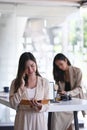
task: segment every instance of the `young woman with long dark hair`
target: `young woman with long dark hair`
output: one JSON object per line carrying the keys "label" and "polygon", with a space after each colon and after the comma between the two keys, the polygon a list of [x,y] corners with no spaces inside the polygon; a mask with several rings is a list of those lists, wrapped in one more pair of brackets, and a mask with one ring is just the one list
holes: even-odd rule
{"label": "young woman with long dark hair", "polygon": [[[45,118],[44,113],[48,108],[48,104],[43,104],[38,102],[39,99],[39,101],[44,100],[48,100],[49,98],[49,84],[48,80],[42,77],[41,76],[38,71],[36,60],[32,53],[28,52],[24,52],[20,57],[19,61],[18,70],[17,74],[16,79],[13,80],[11,85],[10,92],[10,98],[9,96],[11,106],[15,109],[16,109],[16,114],[15,121],[14,130],[47,130],[47,120]],[[30,102],[25,102],[28,101]]]}
{"label": "young woman with long dark hair", "polygon": [[[76,67],[72,66],[69,60],[64,54],[60,53],[58,54],[54,57],[53,66],[53,73],[54,79],[56,83],[58,86],[58,88],[57,88],[60,94],[69,94],[73,97],[82,98],[84,98],[81,84],[82,78],[82,73],[80,69]],[[70,130],[73,128],[69,128],[73,119],[73,114],[69,112],[63,112],[59,113],[55,112],[56,113],[52,113],[52,124],[51,128],[52,128],[51,130]]]}

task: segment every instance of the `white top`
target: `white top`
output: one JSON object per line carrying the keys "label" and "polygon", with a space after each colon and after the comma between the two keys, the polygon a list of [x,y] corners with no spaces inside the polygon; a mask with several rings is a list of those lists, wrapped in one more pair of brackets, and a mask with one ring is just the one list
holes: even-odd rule
{"label": "white top", "polygon": [[29,88],[27,88],[28,98],[29,99],[33,99],[35,95],[36,87],[31,89]]}

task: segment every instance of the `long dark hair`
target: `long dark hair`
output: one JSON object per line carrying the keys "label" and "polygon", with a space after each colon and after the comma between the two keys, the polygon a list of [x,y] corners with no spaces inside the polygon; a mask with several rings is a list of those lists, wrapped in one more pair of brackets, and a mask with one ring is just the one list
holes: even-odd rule
{"label": "long dark hair", "polygon": [[[39,76],[41,75],[39,74],[36,60],[32,53],[28,52],[25,52],[20,56],[19,61],[18,70],[16,78],[14,83],[15,89],[14,87],[14,92],[18,92],[17,91],[20,86],[22,82],[22,78],[25,68],[26,62],[29,60],[33,60],[31,61],[35,62],[36,66],[36,75]],[[26,74],[25,79],[26,82],[28,78]]]}
{"label": "long dark hair", "polygon": [[62,81],[63,83],[64,79],[64,74],[65,72],[58,67],[55,63],[57,60],[63,60],[63,61],[67,60],[67,63],[70,67],[71,64],[67,57],[63,54],[62,53],[58,53],[54,58],[53,63],[53,76],[55,81],[57,82]]}

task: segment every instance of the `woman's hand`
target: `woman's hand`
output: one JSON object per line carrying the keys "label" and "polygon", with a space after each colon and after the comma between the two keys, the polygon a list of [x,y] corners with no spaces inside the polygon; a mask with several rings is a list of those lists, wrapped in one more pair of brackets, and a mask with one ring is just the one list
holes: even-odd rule
{"label": "woman's hand", "polygon": [[25,81],[23,77],[22,80],[22,86],[25,86]]}
{"label": "woman's hand", "polygon": [[41,110],[42,106],[42,104],[37,102],[35,99],[32,99],[31,101],[32,105],[35,110],[36,112],[37,110],[37,112]]}
{"label": "woman's hand", "polygon": [[66,91],[61,91],[60,94],[64,95],[65,93],[66,95]]}

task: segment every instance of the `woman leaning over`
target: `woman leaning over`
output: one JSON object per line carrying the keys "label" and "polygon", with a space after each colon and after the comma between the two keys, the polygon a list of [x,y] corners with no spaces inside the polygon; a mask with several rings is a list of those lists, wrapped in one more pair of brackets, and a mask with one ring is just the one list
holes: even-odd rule
{"label": "woman leaning over", "polygon": [[[54,79],[56,83],[58,86],[58,92],[59,90],[61,94],[69,94],[73,97],[82,98],[84,97],[83,94],[81,83],[82,79],[82,74],[80,69],[76,67],[72,66],[70,62],[66,56],[60,53],[56,55],[53,62],[53,73]],[[52,113],[52,127],[51,125],[52,129],[50,130],[68,130],[66,129],[70,130],[72,129],[71,126],[70,126],[73,119],[73,114],[69,112],[63,112],[59,113],[55,112],[56,113]]]}
{"label": "woman leaning over", "polygon": [[[10,98],[9,96],[11,106],[15,109],[16,109],[16,114],[15,121],[14,130],[47,130],[47,119],[46,121],[44,113],[48,108],[48,104],[37,103],[39,102],[37,100],[45,100],[49,99],[49,84],[48,80],[40,76],[39,72],[38,71],[36,60],[32,53],[28,52],[25,52],[20,56],[18,70],[17,74],[16,79],[13,80],[11,85],[10,92]],[[24,101],[29,101],[29,104],[25,104],[27,103]]]}

